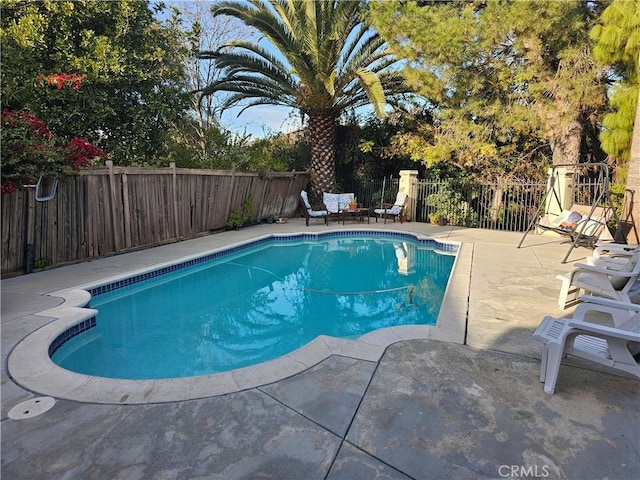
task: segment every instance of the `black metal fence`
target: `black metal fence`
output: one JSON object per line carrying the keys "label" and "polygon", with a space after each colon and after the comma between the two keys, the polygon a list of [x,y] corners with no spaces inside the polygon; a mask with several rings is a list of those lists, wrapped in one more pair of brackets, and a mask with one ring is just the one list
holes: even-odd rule
{"label": "black metal fence", "polygon": [[[507,181],[499,183],[467,182],[463,183],[450,180],[446,181],[419,181],[417,185],[416,212],[414,221],[446,224],[509,231],[525,231],[531,223],[545,198],[546,182],[534,181]],[[382,203],[390,203],[394,201],[399,188],[399,177],[392,177],[381,180],[362,182],[354,181],[343,184],[344,192],[354,192],[359,203],[374,209]],[[605,185],[600,181],[583,177],[573,183],[574,203],[589,205],[598,197]]]}
{"label": "black metal fence", "polygon": [[419,182],[417,188],[416,221],[436,223],[440,222],[454,225],[510,231],[522,231],[526,230],[537,211],[546,191],[546,184],[537,182],[479,183],[461,185],[450,182]]}
{"label": "black metal fence", "polygon": [[363,181],[352,181],[343,183],[343,192],[354,193],[358,203],[370,208],[377,208],[383,203],[393,203],[399,190],[399,177],[387,177],[381,180]]}
{"label": "black metal fence", "polygon": [[[419,181],[417,187],[416,210],[415,221],[436,223],[440,222],[454,225],[510,231],[525,231],[534,216],[545,194],[546,184],[538,182],[472,183],[460,184],[453,181],[432,182],[428,181]],[[344,186],[345,191],[354,192],[359,202],[374,208],[382,202],[382,193],[384,185],[384,203],[393,202],[398,191],[399,178],[393,178],[366,182],[353,182]]]}

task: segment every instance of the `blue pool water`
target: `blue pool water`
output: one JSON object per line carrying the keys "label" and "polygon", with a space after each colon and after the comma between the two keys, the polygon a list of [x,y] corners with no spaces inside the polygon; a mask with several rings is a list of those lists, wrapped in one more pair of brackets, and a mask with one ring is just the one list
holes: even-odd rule
{"label": "blue pool water", "polygon": [[91,299],[91,307],[99,311],[94,326],[62,343],[52,355],[52,360],[63,368],[89,375],[128,379],[152,379],[181,377],[217,373],[274,359],[306,344],[319,335],[353,338],[383,327],[412,324],[435,325],[455,256],[409,236],[388,239],[381,236],[369,238],[355,235],[295,241],[273,240],[173,272],[96,295]]}

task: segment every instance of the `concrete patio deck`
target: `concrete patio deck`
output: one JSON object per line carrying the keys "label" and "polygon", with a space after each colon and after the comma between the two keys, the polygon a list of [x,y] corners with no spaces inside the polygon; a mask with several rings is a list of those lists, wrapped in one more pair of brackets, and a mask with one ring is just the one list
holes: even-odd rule
{"label": "concrete patio deck", "polygon": [[[560,311],[556,304],[559,286],[555,276],[572,268],[560,263],[568,247],[556,238],[528,235],[522,249],[516,248],[522,234],[411,223],[332,224],[329,229],[365,228],[409,231],[463,243],[472,250],[465,344],[429,339],[399,341],[388,347],[377,361],[335,354],[299,374],[238,392],[184,401],[140,404],[90,403],[58,398],[53,408],[38,416],[17,420],[7,417],[10,409],[21,402],[47,393],[24,390],[10,378],[6,362],[12,350],[26,336],[52,320],[35,314],[60,304],[60,300],[45,294],[270,233],[324,231],[328,228],[319,222],[307,228],[301,218],[285,224],[261,225],[8,279],[2,280],[2,344],[1,475],[8,479],[294,479],[474,479],[479,478],[640,479],[640,381],[568,365],[561,369],[555,395],[545,395],[538,379],[541,346],[532,340],[532,333],[544,315],[568,316],[572,311]],[[569,261],[582,261],[589,251],[577,248]]]}

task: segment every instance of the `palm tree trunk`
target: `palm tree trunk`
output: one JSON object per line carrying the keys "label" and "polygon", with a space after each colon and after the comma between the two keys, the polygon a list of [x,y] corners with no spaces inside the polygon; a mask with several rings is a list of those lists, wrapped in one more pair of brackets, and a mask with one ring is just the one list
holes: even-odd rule
{"label": "palm tree trunk", "polygon": [[310,190],[317,198],[321,198],[322,192],[331,191],[335,183],[335,152],[336,130],[336,119],[334,116],[325,114],[311,114],[308,123],[308,138],[310,143],[311,153],[310,184]]}

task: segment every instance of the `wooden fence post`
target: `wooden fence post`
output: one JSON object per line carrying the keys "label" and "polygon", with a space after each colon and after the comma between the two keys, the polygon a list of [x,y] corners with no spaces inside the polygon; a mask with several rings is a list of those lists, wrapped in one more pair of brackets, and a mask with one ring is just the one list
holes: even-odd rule
{"label": "wooden fence post", "polygon": [[35,227],[35,195],[31,191],[34,187],[31,185],[26,185],[24,189],[24,229],[24,240],[23,263],[23,272],[27,274],[31,273],[33,269],[33,263],[35,259],[34,231]]}
{"label": "wooden fence post", "polygon": [[278,215],[282,215],[285,214],[285,207],[290,195],[291,195],[291,191],[294,179],[296,179],[292,175],[289,179],[288,185],[287,192],[282,202],[281,210]]}
{"label": "wooden fence post", "polygon": [[132,224],[130,208],[130,200],[129,189],[128,176],[125,170],[122,173],[122,185],[123,207],[124,235],[125,233],[125,244],[126,248],[131,248],[133,244],[132,241]]}
{"label": "wooden fence post", "polygon": [[109,173],[109,186],[111,198],[110,207],[110,215],[112,222],[112,229],[114,237],[114,242],[115,252],[118,253],[122,250],[122,239],[120,234],[119,223],[116,212],[117,193],[117,186],[115,180],[115,175],[113,161],[107,159],[106,163]]}
{"label": "wooden fence post", "polygon": [[173,217],[174,229],[174,234],[176,241],[180,240],[180,230],[178,208],[178,202],[177,179],[177,173],[176,166],[175,162],[170,162],[170,168],[172,172],[172,191],[173,209],[174,213]]}
{"label": "wooden fence post", "polygon": [[263,217],[265,197],[266,197],[271,183],[271,179],[267,176],[268,172],[266,174],[260,173],[258,177],[260,185],[262,186],[261,195],[260,200],[256,203],[254,199],[254,207],[257,214],[256,221],[260,222]]}
{"label": "wooden fence post", "polygon": [[231,186],[230,193],[227,199],[227,203],[225,211],[226,211],[225,222],[228,218],[231,211],[231,207],[235,193],[236,189],[236,170],[237,166],[233,162],[231,172]]}

